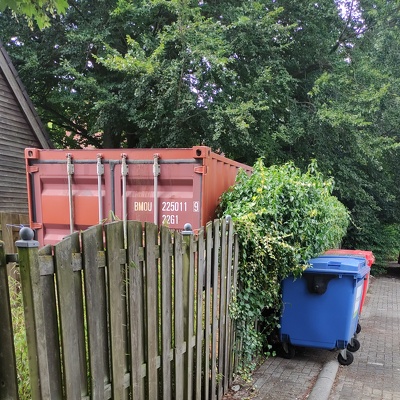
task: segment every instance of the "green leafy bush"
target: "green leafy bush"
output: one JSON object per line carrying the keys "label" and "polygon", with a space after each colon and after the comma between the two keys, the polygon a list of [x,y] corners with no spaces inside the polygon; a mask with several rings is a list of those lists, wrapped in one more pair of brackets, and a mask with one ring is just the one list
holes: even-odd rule
{"label": "green leafy bush", "polygon": [[[320,254],[328,248],[337,247],[345,234],[349,223],[349,214],[345,207],[332,195],[333,179],[325,180],[318,171],[315,161],[310,164],[305,174],[291,163],[266,168],[261,159],[255,163],[253,174],[249,177],[244,172],[239,174],[235,185],[221,197],[221,213],[232,216],[238,234],[241,247],[239,274],[240,289],[231,307],[231,315],[236,321],[238,330],[243,344],[241,352],[242,367],[245,372],[252,369],[252,361],[266,343],[266,339],[279,325],[281,305],[281,280],[290,275],[299,276],[307,266],[307,260]],[[271,344],[267,344],[267,355],[271,355]],[[260,324],[264,329],[259,329]]]}

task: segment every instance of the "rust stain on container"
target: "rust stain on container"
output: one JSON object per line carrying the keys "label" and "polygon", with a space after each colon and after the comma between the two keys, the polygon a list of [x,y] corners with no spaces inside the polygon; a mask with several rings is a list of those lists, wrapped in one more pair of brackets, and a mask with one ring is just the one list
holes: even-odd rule
{"label": "rust stain on container", "polygon": [[115,219],[134,220],[164,224],[175,229],[182,229],[187,222],[196,230],[214,218],[220,195],[234,184],[239,168],[251,174],[252,168],[229,159],[213,152],[207,146],[196,146],[192,148],[170,149],[124,149],[90,150],[44,150],[28,148],[25,153],[28,189],[29,213],[31,229],[35,229],[37,238],[41,245],[54,244],[73,231],[83,230],[90,226]]}

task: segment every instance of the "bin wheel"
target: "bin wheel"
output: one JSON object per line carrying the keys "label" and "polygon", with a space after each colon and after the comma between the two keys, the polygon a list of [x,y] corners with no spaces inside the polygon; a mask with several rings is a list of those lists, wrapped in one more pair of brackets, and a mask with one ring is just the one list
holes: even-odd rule
{"label": "bin wheel", "polygon": [[291,359],[295,357],[295,353],[296,353],[294,346],[290,345],[292,344],[284,343],[283,346],[282,357],[286,359]]}
{"label": "bin wheel", "polygon": [[341,353],[338,354],[338,360],[339,364],[346,366],[350,365],[354,360],[354,356],[353,355],[350,351],[346,350],[346,357],[345,359]]}
{"label": "bin wheel", "polygon": [[358,322],[357,325],[356,332],[357,334],[361,332],[361,326]]}
{"label": "bin wheel", "polygon": [[355,352],[359,350],[360,348],[360,343],[358,339],[354,338],[352,338],[350,342],[347,346],[347,350],[349,350],[351,352]]}

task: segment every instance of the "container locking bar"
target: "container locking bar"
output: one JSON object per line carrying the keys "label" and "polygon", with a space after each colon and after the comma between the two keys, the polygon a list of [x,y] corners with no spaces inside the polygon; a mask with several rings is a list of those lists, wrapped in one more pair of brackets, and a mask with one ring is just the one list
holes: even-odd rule
{"label": "container locking bar", "polygon": [[97,154],[97,166],[98,186],[98,197],[99,217],[99,223],[102,223],[103,219],[103,213],[102,192],[102,176],[104,173],[104,166],[101,161],[102,161],[102,156],[99,152],[99,154]]}
{"label": "container locking bar", "polygon": [[67,156],[67,166],[68,188],[69,204],[70,226],[70,233],[72,234],[74,231],[74,212],[73,201],[72,180],[72,176],[74,173],[74,166],[72,162],[72,157],[70,153],[67,153],[66,158]]}
{"label": "container locking bar", "polygon": [[159,159],[159,155],[160,154],[156,153],[153,156],[153,167],[154,187],[154,197],[153,201],[154,207],[154,223],[158,225],[158,177],[160,174],[160,165],[158,161]]}
{"label": "container locking bar", "polygon": [[121,155],[122,159],[121,160],[121,165],[122,187],[122,207],[123,219],[124,239],[124,243],[125,249],[127,246],[127,185],[128,166],[127,163],[127,154],[123,153]]}

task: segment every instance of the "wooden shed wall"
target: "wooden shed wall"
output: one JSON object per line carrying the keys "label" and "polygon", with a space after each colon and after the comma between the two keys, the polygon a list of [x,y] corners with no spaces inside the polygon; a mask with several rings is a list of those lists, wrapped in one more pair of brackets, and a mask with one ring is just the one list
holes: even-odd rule
{"label": "wooden shed wall", "polygon": [[23,112],[2,72],[0,72],[0,212],[27,213],[28,211],[24,153],[24,149],[28,147],[41,147],[40,143],[32,131],[30,126]]}

